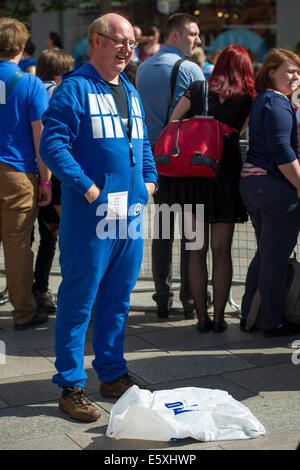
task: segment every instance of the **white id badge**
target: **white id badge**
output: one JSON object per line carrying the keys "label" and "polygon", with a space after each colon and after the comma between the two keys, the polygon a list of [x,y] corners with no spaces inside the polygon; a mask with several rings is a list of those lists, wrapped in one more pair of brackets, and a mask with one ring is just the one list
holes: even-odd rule
{"label": "white id badge", "polygon": [[119,219],[126,219],[127,217],[127,207],[128,191],[124,191],[122,192],[108,193],[108,206],[107,215],[106,219],[112,220]]}

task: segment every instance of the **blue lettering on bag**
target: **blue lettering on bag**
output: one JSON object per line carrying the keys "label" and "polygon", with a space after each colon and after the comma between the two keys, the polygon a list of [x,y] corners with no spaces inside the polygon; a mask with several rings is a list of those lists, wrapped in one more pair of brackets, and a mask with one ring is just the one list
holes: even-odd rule
{"label": "blue lettering on bag", "polygon": [[[181,413],[190,412],[195,411],[191,409],[184,409],[184,404],[181,402],[174,402],[172,403],[165,403],[165,405],[168,409],[172,409],[175,415],[177,415]],[[194,406],[198,406],[196,405],[191,405]]]}

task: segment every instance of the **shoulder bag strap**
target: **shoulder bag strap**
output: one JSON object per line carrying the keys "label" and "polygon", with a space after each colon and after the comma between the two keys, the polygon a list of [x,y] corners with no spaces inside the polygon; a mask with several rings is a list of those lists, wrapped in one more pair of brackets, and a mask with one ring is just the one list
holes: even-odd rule
{"label": "shoulder bag strap", "polygon": [[205,79],[204,81],[201,81],[202,103],[202,107],[203,111],[202,115],[205,116],[209,115],[208,114],[208,83]]}
{"label": "shoulder bag strap", "polygon": [[[12,91],[14,87],[19,80],[24,74],[24,72],[20,70],[18,70],[9,82],[6,87],[6,99]],[[4,103],[0,103],[0,107],[2,104]]]}
{"label": "shoulder bag strap", "polygon": [[172,101],[176,83],[178,72],[180,66],[182,62],[186,60],[187,59],[178,59],[174,65],[172,71],[170,83],[169,94],[168,104],[165,122],[165,125],[167,125],[169,118],[169,113]]}

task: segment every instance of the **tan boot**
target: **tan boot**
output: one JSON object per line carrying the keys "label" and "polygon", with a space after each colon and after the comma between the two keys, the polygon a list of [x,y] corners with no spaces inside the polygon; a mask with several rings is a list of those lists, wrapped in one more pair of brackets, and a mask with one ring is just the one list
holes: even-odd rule
{"label": "tan boot", "polygon": [[142,389],[146,389],[152,391],[151,387],[146,386],[140,383],[135,379],[127,373],[111,382],[101,382],[100,387],[100,394],[104,397],[115,397],[117,398],[123,395],[131,386],[136,385]]}
{"label": "tan boot", "polygon": [[101,415],[99,408],[95,406],[83,391],[83,389],[79,387],[74,387],[72,388],[64,388],[59,401],[59,407],[63,412],[68,413],[70,417],[79,421],[84,422],[92,422],[97,420]]}

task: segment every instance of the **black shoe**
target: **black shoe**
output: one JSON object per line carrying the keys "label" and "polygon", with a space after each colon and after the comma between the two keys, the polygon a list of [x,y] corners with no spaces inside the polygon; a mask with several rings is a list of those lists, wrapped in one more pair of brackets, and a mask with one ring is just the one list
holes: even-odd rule
{"label": "black shoe", "polygon": [[33,319],[28,322],[20,324],[14,324],[14,328],[16,331],[23,330],[37,326],[42,324],[48,321],[48,314],[45,312],[38,312]]}
{"label": "black shoe", "polygon": [[162,305],[158,305],[157,310],[157,317],[161,319],[167,319],[169,315],[170,309],[170,307],[166,304]]}
{"label": "black shoe", "polygon": [[248,328],[246,323],[246,319],[242,318],[241,317],[240,324],[240,329],[241,331],[250,332],[256,331],[257,329],[254,325],[249,328]]}
{"label": "black shoe", "polygon": [[271,337],[290,336],[300,334],[300,325],[290,322],[284,322],[282,326],[274,329],[264,329],[262,334],[266,337]]}
{"label": "black shoe", "polygon": [[196,315],[195,316],[195,311],[193,310],[187,310],[189,311],[184,310],[184,315],[185,319],[194,319]]}
{"label": "black shoe", "polygon": [[213,321],[212,328],[213,331],[217,333],[221,333],[227,329],[227,322],[224,320],[220,321]]}
{"label": "black shoe", "polygon": [[50,314],[52,313],[56,313],[56,309],[57,310],[55,297],[52,293],[50,289],[44,292],[40,291],[41,290],[32,289],[34,294],[37,306],[37,312],[46,312]]}
{"label": "black shoe", "polygon": [[204,320],[199,320],[196,326],[196,327],[199,331],[204,333],[209,332],[211,328],[213,323],[211,319],[207,316],[208,317]]}

